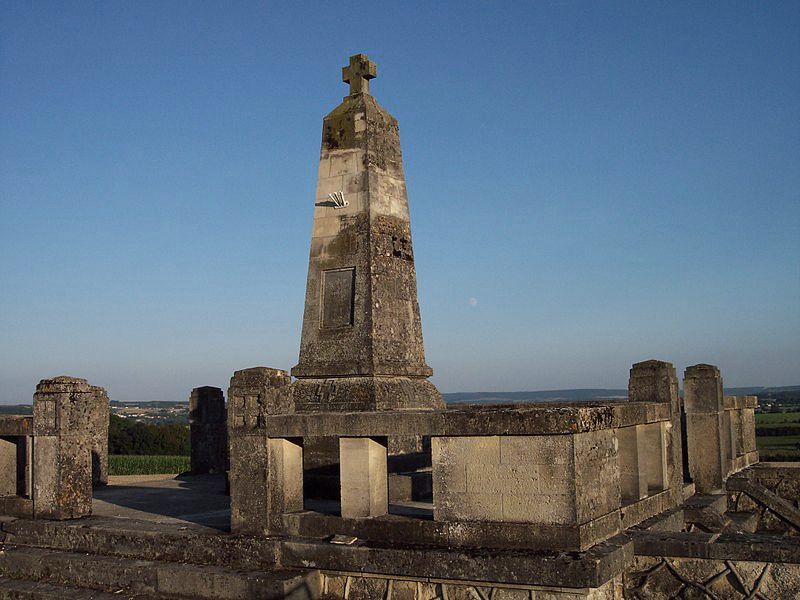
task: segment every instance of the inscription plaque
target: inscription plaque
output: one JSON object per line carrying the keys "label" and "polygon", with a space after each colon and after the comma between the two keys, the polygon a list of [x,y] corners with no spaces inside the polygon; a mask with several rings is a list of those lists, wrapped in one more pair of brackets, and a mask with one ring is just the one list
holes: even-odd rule
{"label": "inscription plaque", "polygon": [[349,268],[327,271],[323,271],[321,326],[325,328],[335,328],[353,325],[355,282],[355,268]]}

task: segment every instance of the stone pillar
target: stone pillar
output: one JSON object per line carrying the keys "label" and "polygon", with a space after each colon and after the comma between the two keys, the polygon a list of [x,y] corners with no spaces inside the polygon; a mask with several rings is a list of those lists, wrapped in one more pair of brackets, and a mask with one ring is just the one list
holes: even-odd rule
{"label": "stone pillar", "polygon": [[56,519],[70,519],[91,515],[92,487],[93,407],[96,403],[96,389],[83,379],[68,377],[57,377],[52,379],[42,380],[37,386],[33,401],[34,465],[33,502],[34,517]]}
{"label": "stone pillar", "polygon": [[269,511],[268,475],[270,471],[267,435],[265,419],[267,415],[290,413],[294,411],[291,395],[291,379],[286,371],[262,367],[255,367],[234,372],[228,393],[227,419],[230,463],[229,477],[231,504],[231,533],[259,535],[269,533]]}
{"label": "stone pillar", "polygon": [[191,458],[190,466],[192,474],[204,474],[223,473],[227,470],[228,460],[227,420],[223,393],[220,388],[205,386],[193,389],[190,396],[189,409]]}
{"label": "stone pillar", "polygon": [[746,405],[742,412],[743,445],[743,449],[747,458],[747,465],[753,464],[759,461],[758,452],[756,442],[756,429],[754,411],[758,404],[758,400],[756,396],[746,396]]}
{"label": "stone pillar", "polygon": [[92,386],[93,396],[91,402],[91,412],[89,416],[92,430],[92,447],[91,451],[92,471],[92,483],[93,487],[108,485],[108,443],[109,421],[109,399],[105,389],[98,386]]}
{"label": "stone pillar", "polygon": [[674,366],[668,362],[656,360],[649,360],[632,365],[628,389],[629,402],[658,402],[668,404],[670,408],[670,420],[663,430],[666,456],[666,479],[670,493],[670,505],[675,506],[683,502],[683,462],[681,438],[681,409],[677,378]]}
{"label": "stone pillar", "polygon": [[668,423],[664,422],[657,422],[648,424],[643,426],[645,431],[645,470],[647,483],[648,493],[654,493],[665,490],[669,487],[669,483],[667,479],[668,463],[666,454],[665,441]]}
{"label": "stone pillar", "polygon": [[712,365],[698,364],[687,368],[685,372],[684,385],[684,399],[687,422],[687,441],[689,468],[697,493],[707,494],[723,489],[728,470],[725,455],[725,447],[729,439],[729,432],[725,432],[724,413],[723,381],[718,368]]}
{"label": "stone pillar", "polygon": [[275,438],[268,440],[268,525],[270,531],[280,531],[282,527],[282,513],[303,511],[303,449],[300,440]]}
{"label": "stone pillar", "polygon": [[341,516],[345,518],[359,518],[380,516],[388,513],[387,448],[385,444],[371,438],[340,438],[340,454]]}

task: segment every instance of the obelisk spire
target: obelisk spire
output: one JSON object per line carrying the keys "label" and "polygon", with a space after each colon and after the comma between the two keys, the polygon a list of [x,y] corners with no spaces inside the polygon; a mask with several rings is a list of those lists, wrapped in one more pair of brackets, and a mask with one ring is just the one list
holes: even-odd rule
{"label": "obelisk spire", "polygon": [[291,372],[298,380],[293,387],[297,410],[367,410],[401,408],[432,408],[442,406],[441,395],[427,379],[432,372],[425,362],[408,207],[397,122],[369,93],[369,79],[376,77],[377,67],[364,54],[356,54],[343,70],[343,80],[350,85],[350,95],[324,119],[299,363]]}

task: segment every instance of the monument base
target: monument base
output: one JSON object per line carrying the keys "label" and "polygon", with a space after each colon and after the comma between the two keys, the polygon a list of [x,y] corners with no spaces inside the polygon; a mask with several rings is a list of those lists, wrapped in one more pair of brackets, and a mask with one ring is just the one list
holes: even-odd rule
{"label": "monument base", "polygon": [[444,409],[445,405],[440,393],[432,383],[424,378],[366,376],[358,377],[299,379],[292,384],[295,408],[297,412],[332,412],[418,409]]}

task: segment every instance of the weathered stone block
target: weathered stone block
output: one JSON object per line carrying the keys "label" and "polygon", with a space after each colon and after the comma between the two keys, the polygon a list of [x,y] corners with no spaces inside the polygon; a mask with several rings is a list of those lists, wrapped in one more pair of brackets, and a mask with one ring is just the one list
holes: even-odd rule
{"label": "weathered stone block", "polygon": [[388,583],[387,579],[381,578],[359,577],[351,577],[347,596],[347,600],[373,600],[385,598]]}
{"label": "weathered stone block", "polygon": [[499,436],[501,462],[514,464],[528,461],[540,465],[565,465],[573,463],[572,441],[569,435],[560,435],[556,436]]}
{"label": "weathered stone block", "polygon": [[502,495],[502,515],[500,520],[511,522],[526,522],[545,523],[559,525],[569,525],[575,523],[575,494],[563,493],[540,493],[529,495],[514,495],[506,493]]}
{"label": "weathered stone block", "polygon": [[34,412],[33,427],[36,440],[34,445],[33,468],[35,475],[32,492],[35,516],[56,519],[77,518],[91,514],[92,482],[92,450],[94,442],[97,389],[82,379],[62,376],[39,382],[34,395]]}
{"label": "weathered stone block", "polygon": [[231,462],[231,468],[229,474],[231,510],[231,533],[258,535],[265,533],[268,525],[267,480],[268,471],[267,454],[267,438],[255,435],[231,436],[229,443]]}
{"label": "weathered stone block", "polygon": [[4,439],[0,439],[0,496],[13,496],[17,494],[17,443]]}
{"label": "weathered stone block", "polygon": [[109,409],[109,399],[105,389],[98,386],[92,386],[93,396],[91,403],[91,414],[90,418],[91,424],[92,447],[91,451],[92,471],[92,486],[102,486],[108,484],[108,451],[110,410]]}
{"label": "weathered stone block", "polygon": [[705,494],[721,490],[735,455],[735,451],[731,452],[731,446],[734,440],[731,436],[731,425],[729,417],[724,410],[723,383],[718,369],[711,365],[701,364],[688,367],[685,373],[684,387],[686,418],[687,447],[689,470],[697,492]]}

